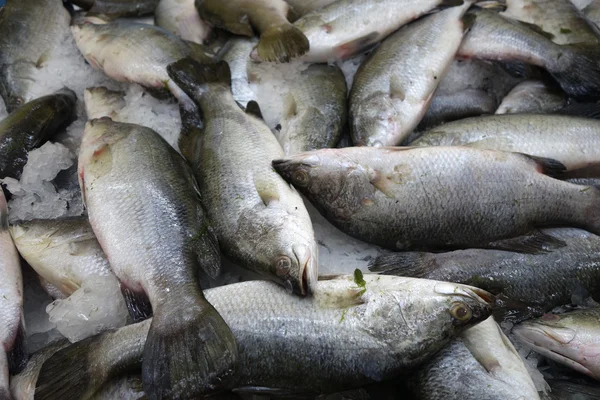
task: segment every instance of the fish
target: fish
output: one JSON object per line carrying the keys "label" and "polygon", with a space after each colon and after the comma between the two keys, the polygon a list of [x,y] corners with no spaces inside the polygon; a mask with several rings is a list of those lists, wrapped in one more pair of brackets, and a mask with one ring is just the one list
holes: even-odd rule
{"label": "fish", "polygon": [[550,34],[553,42],[559,44],[564,44],[585,43],[596,44],[600,43],[600,37],[598,29],[587,21],[585,17],[581,15],[570,0],[506,0],[507,9],[501,15],[532,25],[544,32]]}
{"label": "fish", "polygon": [[0,94],[9,112],[36,98],[33,92],[34,88],[37,83],[35,78],[37,69],[44,65],[54,50],[64,39],[68,32],[71,17],[68,12],[63,6],[61,0],[7,0],[0,14]]}
{"label": "fish", "polygon": [[539,80],[527,80],[516,85],[504,98],[495,113],[498,114],[531,113],[540,113],[544,114],[553,112],[559,110],[567,105],[567,98],[563,92],[554,88]]}
{"label": "fish", "polygon": [[25,104],[16,109],[0,122],[0,178],[8,177],[19,179],[21,175],[23,168],[27,162],[29,151],[44,144],[53,135],[67,126],[76,119],[76,111],[75,107],[77,98],[74,92],[66,88],[47,96],[40,97]]}
{"label": "fish", "polygon": [[291,7],[293,11],[295,16],[302,16],[319,9],[329,5],[335,2],[337,0],[285,0]]}
{"label": "fish", "polygon": [[299,193],[272,169],[271,160],[285,156],[283,149],[269,128],[256,114],[261,114],[257,103],[250,103],[245,113],[233,99],[230,89],[231,77],[229,68],[225,62],[210,65],[197,63],[190,59],[184,59],[168,66],[169,75],[197,104],[205,117],[203,129],[194,131],[190,144],[180,143],[183,153],[191,155],[189,159],[197,179],[208,218],[214,228],[224,255],[240,266],[254,271],[285,286],[289,291],[303,296],[309,294],[318,274],[318,249],[310,217]]}
{"label": "fish", "polygon": [[[455,59],[440,83],[434,94],[428,109],[417,127],[415,132],[422,132],[442,123],[468,117],[494,113],[505,96],[514,86],[523,79],[514,77],[508,73],[497,63],[474,59]],[[413,134],[404,140],[409,143]]]}
{"label": "fish", "polygon": [[308,39],[311,48],[300,60],[313,63],[332,62],[349,58],[382,40],[402,26],[433,10],[438,7],[459,5],[463,4],[463,0],[339,0],[329,5],[311,12],[294,22],[294,26],[300,30]]}
{"label": "fish", "polygon": [[284,0],[229,0],[226,4],[219,0],[196,0],[195,4],[202,19],[219,28],[225,29],[237,35],[252,37],[255,31],[260,35],[256,48],[255,58],[269,62],[287,62],[292,58],[305,54],[310,48],[309,42],[305,35],[296,27],[292,25],[288,19],[290,15],[290,7]]}
{"label": "fish", "polygon": [[547,400],[596,400],[600,399],[600,384],[586,383],[578,382],[574,380],[558,379],[548,379],[547,381],[551,388],[551,392]]}
{"label": "fish", "polygon": [[600,176],[600,126],[600,121],[592,119],[558,115],[530,114],[506,114],[500,115],[475,117],[452,122],[433,128],[411,143],[410,146],[467,146],[473,148],[518,152],[557,160],[563,164],[569,172],[581,176]]}
{"label": "fish", "polygon": [[244,107],[251,101],[256,101],[257,97],[255,92],[251,86],[249,80],[254,80],[252,74],[254,61],[250,58],[250,54],[257,43],[257,38],[237,37],[230,39],[216,56],[215,60],[225,62],[229,65],[231,73],[231,89],[234,100]]}
{"label": "fish", "polygon": [[600,189],[600,178],[571,178],[566,180],[568,181],[568,182],[580,185],[588,186],[592,186],[599,187]]}
{"label": "fish", "polygon": [[137,17],[152,14],[157,7],[159,0],[73,0],[72,3],[83,9],[85,12],[96,14],[103,14],[116,17]]}
{"label": "fish", "polygon": [[95,393],[92,400],[106,400],[123,399],[130,400],[145,399],[146,396],[142,388],[142,381],[140,375],[127,375],[112,380],[102,386],[99,392]]}
{"label": "fish", "polygon": [[154,20],[156,25],[178,36],[184,40],[190,41],[199,44],[206,44],[211,33],[211,27],[205,22],[201,20],[194,4],[194,0],[160,0],[154,12],[155,16]]}
{"label": "fish", "polygon": [[185,108],[194,109],[192,102],[171,80],[166,73],[166,66],[179,59],[189,56],[202,62],[211,62],[212,58],[211,52],[203,46],[191,42],[187,42],[168,32],[158,27],[145,24],[117,21],[104,24],[98,24],[86,23],[73,25],[71,29],[77,45],[85,59],[95,68],[101,70],[111,78],[121,82],[137,83],[144,87],[151,95],[161,98],[166,96],[169,92],[180,101]]}
{"label": "fish", "polygon": [[457,147],[359,147],[339,149],[323,149],[304,153],[272,161],[275,170],[307,197],[325,218],[343,232],[360,240],[392,250],[477,248],[517,249],[536,252],[535,248],[525,246],[518,237],[545,225],[581,226],[593,233],[600,233],[600,192],[595,187],[584,190],[578,186],[549,177],[566,168],[555,160],[532,157],[522,154]]}
{"label": "fish", "polygon": [[11,399],[9,391],[9,373],[15,374],[19,372],[27,362],[27,353],[24,346],[23,284],[19,257],[8,230],[8,206],[3,192],[0,187],[0,274],[1,278],[0,283],[0,399]]}
{"label": "fish", "polygon": [[475,22],[464,39],[457,53],[457,57],[472,58],[499,61],[522,62],[543,68],[548,71],[558,83],[564,92],[570,96],[579,100],[594,100],[600,98],[600,58],[596,46],[582,44],[566,45],[559,45],[554,43],[547,37],[518,22],[503,17],[494,11],[480,9],[471,12],[475,17]]}
{"label": "fish", "polygon": [[[292,393],[317,394],[358,387],[368,383],[396,379],[398,374],[408,372],[431,357],[456,335],[488,318],[491,312],[491,295],[479,289],[443,282],[362,274],[358,271],[353,275],[338,276],[318,282],[314,295],[306,297],[290,296],[284,288],[271,281],[248,281],[205,290],[205,296],[217,309],[231,328],[239,348],[239,372],[226,388],[237,392],[271,394]],[[114,371],[126,354],[131,361],[138,362],[150,321],[144,321],[70,346],[61,350],[43,364],[37,380],[36,399],[46,399],[49,387],[55,386],[56,393],[65,393],[76,383],[80,393],[93,393],[107,376],[106,371]],[[110,344],[111,352],[100,352]]]}
{"label": "fish", "polygon": [[593,0],[588,6],[583,9],[584,14],[587,19],[592,22],[596,25],[596,27],[600,28],[600,1],[596,0]]}
{"label": "fish", "polygon": [[65,296],[69,296],[81,287],[86,280],[97,278],[106,278],[105,283],[119,284],[96,238],[88,220],[87,216],[47,220],[18,221],[10,227],[10,233],[19,253],[32,268],[42,277],[45,282],[54,286]]}
{"label": "fish", "polygon": [[398,144],[410,134],[423,117],[431,101],[434,91],[450,67],[468,24],[463,22],[462,16],[472,3],[468,0],[464,5],[450,8],[425,17],[401,29],[384,40],[360,66],[355,76],[349,98],[350,131],[353,143],[358,146],[393,146]]}
{"label": "fish", "polygon": [[416,397],[421,400],[454,399],[477,400],[481,399],[496,400],[540,400],[539,395],[526,367],[513,345],[500,328],[493,318],[493,316],[475,326],[464,331],[437,355],[421,367],[412,379],[412,390]]}
{"label": "fish", "polygon": [[92,87],[84,89],[84,100],[86,111],[87,119],[90,120],[105,117],[109,117],[113,120],[119,120],[119,111],[125,107],[126,103],[124,98],[125,94],[124,92],[110,90],[105,87]]}
{"label": "fish", "polygon": [[347,110],[346,103],[347,91],[345,78],[341,70],[336,66],[313,64],[300,73],[300,77],[290,83],[287,87],[288,92],[284,95],[283,116],[280,124],[282,128],[274,133],[284,150],[285,156],[311,150],[336,147],[340,140],[346,124],[347,116]]}
{"label": "fish", "polygon": [[92,228],[113,270],[119,279],[132,317],[138,320],[148,316],[150,305],[154,318],[144,349],[142,371],[145,391],[150,398],[193,396],[220,385],[235,370],[237,355],[235,341],[225,322],[203,295],[196,278],[202,274],[214,278],[220,273],[220,256],[217,240],[208,222],[201,204],[197,185],[191,169],[183,158],[155,131],[138,125],[114,122],[108,118],[87,121],[79,155],[78,172],[83,198]]}
{"label": "fish", "polygon": [[600,308],[591,308],[587,309],[579,309],[561,314],[547,314],[538,319],[524,322],[514,327],[512,332],[521,343],[555,362],[565,365],[587,376],[600,380]]}
{"label": "fish", "polygon": [[382,255],[371,261],[369,267],[371,271],[387,274],[437,280],[443,280],[480,287],[496,296],[495,313],[499,318],[517,322],[540,316],[556,307],[575,302],[582,303],[583,299],[590,296],[600,302],[600,237],[583,230],[572,228],[543,229],[537,236],[553,238],[561,246],[547,247],[546,251],[535,255],[489,249],[467,249],[443,253],[405,252]]}

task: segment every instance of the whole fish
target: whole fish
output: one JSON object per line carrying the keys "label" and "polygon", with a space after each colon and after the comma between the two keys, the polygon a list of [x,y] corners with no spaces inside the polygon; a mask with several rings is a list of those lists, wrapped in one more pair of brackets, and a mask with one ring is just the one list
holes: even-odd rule
{"label": "whole fish", "polygon": [[192,154],[190,161],[194,170],[209,220],[214,228],[224,254],[238,264],[275,280],[291,291],[303,295],[309,292],[318,275],[318,249],[309,215],[299,194],[272,169],[271,160],[284,156],[283,150],[274,135],[262,120],[243,111],[233,99],[230,89],[230,72],[226,63],[220,62],[215,65],[201,65],[188,58],[168,66],[170,76],[197,103],[205,117],[203,130],[194,132],[192,151],[181,150],[187,154]]}
{"label": "whole fish", "polygon": [[582,189],[582,187],[554,179],[547,175],[565,168],[555,160],[535,158],[522,154],[457,147],[382,148],[356,147],[340,149],[322,149],[272,161],[275,170],[302,192],[330,222],[344,232],[361,240],[391,249],[485,247],[512,249],[523,245],[517,237],[543,225],[561,225],[580,226],[600,234],[600,191],[596,188]]}
{"label": "whole fish", "polygon": [[338,67],[325,65],[313,64],[300,73],[299,79],[293,80],[286,88],[287,92],[283,101],[283,117],[280,123],[281,128],[275,135],[283,148],[285,154],[289,155],[316,149],[336,147],[341,138],[347,117],[346,98],[347,94],[345,77]]}
{"label": "whole fish", "polygon": [[485,321],[463,332],[431,360],[419,368],[413,379],[412,389],[417,399],[426,400],[462,399],[467,400],[510,400],[532,400],[539,399],[535,386],[522,360],[510,341],[502,332],[492,316]]}
{"label": "whole fish", "polygon": [[61,0],[8,0],[0,13],[0,93],[9,112],[34,99],[31,89],[36,85],[35,72],[48,59],[52,52],[66,37],[70,21],[70,15],[63,6]]}
{"label": "whole fish", "polygon": [[217,55],[216,58],[219,61],[225,61],[229,65],[231,73],[231,89],[234,100],[244,107],[251,101],[256,101],[256,94],[254,90],[250,85],[249,80],[254,79],[252,75],[252,66],[255,62],[250,58],[250,54],[257,42],[256,38],[236,37],[232,37],[226,44]]}
{"label": "whole fish", "polygon": [[436,88],[453,61],[455,53],[460,45],[466,27],[461,18],[472,3],[468,0],[464,5],[447,9],[426,17],[401,29],[386,39],[381,44],[360,67],[354,78],[349,100],[350,125],[352,140],[355,145],[382,146],[391,146],[399,144],[417,126],[427,109]]}
{"label": "whole fish", "polygon": [[72,3],[80,7],[87,12],[95,14],[103,14],[111,16],[134,17],[152,14],[155,10],[160,0],[73,0]]}
{"label": "whole fish", "polygon": [[9,373],[17,374],[27,361],[27,354],[24,348],[23,313],[23,285],[19,257],[8,230],[8,207],[2,190],[0,187],[0,275],[3,279],[0,279],[0,399],[10,399],[9,386]]}
{"label": "whole fish", "polygon": [[235,34],[253,37],[255,31],[261,36],[256,47],[257,56],[260,60],[267,61],[287,62],[292,58],[305,54],[309,49],[309,41],[302,32],[288,21],[291,7],[283,0],[230,0],[225,3],[221,0],[196,0],[196,6],[202,18],[216,27],[225,29]]}
{"label": "whole fish", "polygon": [[183,158],[155,131],[137,125],[113,122],[109,118],[87,121],[79,156],[79,176],[81,189],[93,230],[115,273],[120,280],[133,317],[140,307],[146,306],[146,295],[152,307],[154,318],[144,350],[143,374],[144,390],[150,398],[179,397],[185,392],[192,396],[216,385],[233,370],[237,356],[234,339],[228,327],[216,311],[205,299],[197,283],[197,277],[200,272],[214,278],[220,271],[220,256],[216,239],[204,215],[193,174]]}
{"label": "whole fish", "polygon": [[597,45],[600,41],[599,30],[585,19],[570,0],[506,0],[507,9],[502,14],[503,16],[518,20],[539,27],[539,29],[552,35],[551,39],[554,43],[561,44],[588,43]]}
{"label": "whole fish", "polygon": [[68,296],[81,287],[82,283],[89,279],[100,277],[113,277],[115,285],[119,285],[117,281],[91,227],[87,217],[76,217],[53,220],[37,220],[18,222],[9,229],[16,247],[23,258],[44,280],[60,290],[63,295]]}
{"label": "whole fish", "polygon": [[51,95],[41,97],[25,104],[16,109],[0,122],[0,178],[9,177],[18,179],[21,175],[23,168],[27,162],[29,151],[44,144],[53,134],[70,124],[75,118],[75,106],[77,98],[74,92],[68,89],[63,89]]}
{"label": "whole fish", "polygon": [[185,40],[200,44],[204,44],[211,32],[210,26],[205,22],[201,20],[194,4],[194,0],[160,0],[155,11],[155,24],[160,27],[176,35]]}
{"label": "whole fish", "polygon": [[600,308],[590,308],[577,310],[561,314],[547,314],[538,319],[524,322],[513,328],[513,333],[518,340],[535,351],[554,361],[555,361],[600,381]]}
{"label": "whole fish", "polygon": [[291,7],[295,15],[300,16],[306,15],[310,12],[314,11],[329,5],[335,2],[337,0],[285,0]]}
{"label": "whole fish", "polygon": [[340,0],[314,11],[297,20],[294,24],[308,39],[310,43],[310,49],[306,55],[302,57],[302,61],[315,62],[329,62],[348,58],[355,54],[380,41],[402,26],[440,6],[451,6],[463,4],[463,0]]}
{"label": "whole fish", "polygon": [[452,122],[431,129],[409,145],[414,146],[466,146],[474,148],[519,152],[558,160],[566,166],[568,171],[590,176],[600,176],[600,121],[592,119],[558,115],[526,114],[500,115],[475,117]]}
{"label": "whole fish", "polygon": [[475,22],[463,42],[457,54],[461,57],[501,61],[518,61],[544,68],[554,77],[561,87],[569,96],[580,99],[596,99],[600,97],[600,58],[596,46],[566,45],[557,45],[545,36],[520,23],[501,16],[497,13],[489,10],[478,10],[471,13],[475,16]]}
{"label": "whole fish", "polygon": [[504,98],[496,111],[496,114],[533,113],[551,113],[564,107],[567,103],[567,98],[563,92],[554,88],[539,80],[527,80],[516,85]]}
{"label": "whole fish", "polygon": [[104,87],[91,87],[84,90],[84,97],[87,119],[90,120],[105,117],[109,117],[114,120],[118,120],[118,112],[126,106],[125,99],[124,100],[125,93],[117,91],[112,91]]}
{"label": "whole fish", "polygon": [[537,255],[495,250],[471,249],[442,253],[405,252],[380,256],[371,262],[370,270],[389,274],[455,282],[479,287],[496,295],[498,300],[497,315],[517,321],[539,316],[555,307],[580,301],[588,295],[600,302],[600,237],[582,230],[571,228],[557,228],[542,231],[546,234],[566,245]]}
{"label": "whole fish", "polygon": [[[226,320],[234,333],[239,350],[239,372],[227,388],[243,391],[261,390],[265,393],[325,393],[395,378],[400,373],[406,372],[430,358],[454,336],[488,318],[491,311],[489,294],[479,289],[443,282],[404,278],[358,274],[318,282],[314,297],[293,297],[273,282],[253,281],[224,286],[204,291],[206,297]],[[85,399],[84,393],[93,393],[122,361],[126,353],[133,362],[139,360],[149,320],[69,346],[59,352],[43,364],[37,382],[36,399],[47,399],[51,393],[69,393]],[[108,348],[112,351],[105,353],[100,350]]]}
{"label": "whole fish", "polygon": [[188,56],[203,62],[210,62],[211,58],[207,49],[197,44],[184,41],[172,34],[158,27],[144,24],[117,21],[104,24],[94,24],[88,23],[77,25],[71,27],[77,46],[85,58],[94,68],[102,70],[110,77],[118,81],[124,82],[137,83],[143,86],[154,96],[163,97],[168,90],[181,102],[193,109],[190,99],[171,81],[165,69],[167,65],[177,60]]}

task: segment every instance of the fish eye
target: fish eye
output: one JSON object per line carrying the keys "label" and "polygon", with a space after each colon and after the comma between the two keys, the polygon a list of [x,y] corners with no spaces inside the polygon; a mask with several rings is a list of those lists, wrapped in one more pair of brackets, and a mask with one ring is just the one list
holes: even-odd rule
{"label": "fish eye", "polygon": [[307,186],[309,182],[309,177],[307,172],[303,170],[298,170],[293,173],[292,178],[295,184],[302,187]]}
{"label": "fish eye", "polygon": [[277,259],[275,267],[276,269],[276,274],[280,277],[285,277],[289,275],[289,273],[291,266],[291,259],[286,256],[282,256]]}
{"label": "fish eye", "polygon": [[450,313],[452,317],[458,320],[458,321],[465,322],[469,321],[472,317],[472,312],[470,308],[465,304],[461,303],[454,303],[450,309]]}

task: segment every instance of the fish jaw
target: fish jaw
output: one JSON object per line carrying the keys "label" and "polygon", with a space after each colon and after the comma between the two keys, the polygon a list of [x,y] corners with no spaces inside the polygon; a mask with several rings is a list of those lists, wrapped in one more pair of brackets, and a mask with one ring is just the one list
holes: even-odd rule
{"label": "fish jaw", "polygon": [[600,345],[594,345],[588,346],[579,339],[576,331],[568,327],[554,326],[538,321],[529,322],[529,321],[521,324],[513,329],[513,332],[520,341],[542,355],[559,363],[566,365],[575,370],[596,379],[600,378],[600,370],[595,370],[589,366],[594,363],[600,366]]}

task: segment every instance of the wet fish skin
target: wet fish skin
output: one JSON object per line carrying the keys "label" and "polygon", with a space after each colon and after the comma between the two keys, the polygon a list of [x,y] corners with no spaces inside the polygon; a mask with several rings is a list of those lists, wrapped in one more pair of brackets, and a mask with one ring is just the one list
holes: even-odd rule
{"label": "wet fish skin", "polygon": [[310,50],[301,60],[315,63],[335,61],[348,58],[373,44],[377,43],[402,26],[442,5],[461,5],[463,0],[341,0],[307,14],[298,20],[294,24],[308,39],[310,43]]}
{"label": "wet fish skin", "polygon": [[468,58],[474,58],[498,61],[514,61],[523,62],[544,68],[555,78],[565,92],[571,97],[581,100],[592,100],[600,98],[600,60],[596,46],[568,45],[557,45],[541,34],[517,22],[501,16],[493,11],[480,9],[469,13],[475,16],[475,22],[460,47],[457,56]]}
{"label": "wet fish skin", "polygon": [[600,384],[582,383],[575,380],[548,379],[547,381],[551,388],[551,393],[543,400],[574,400],[589,399],[591,400],[600,399]]}
{"label": "wet fish skin", "polygon": [[75,106],[77,98],[74,92],[68,89],[63,89],[48,96],[44,96],[29,102],[16,109],[0,122],[0,178],[9,177],[18,179],[21,175],[23,168],[27,161],[29,151],[42,145],[56,132],[70,124],[75,118]]}
{"label": "wet fish skin", "polygon": [[[344,232],[361,240],[394,250],[487,247],[498,247],[498,241],[522,235],[537,226],[551,224],[584,226],[592,232],[600,233],[600,222],[596,216],[600,193],[595,187],[582,191],[580,186],[569,184],[545,175],[540,171],[563,170],[564,166],[554,161],[533,159],[521,154],[457,147],[372,148],[366,147],[316,150],[273,161],[275,170],[307,197],[329,221]],[[548,207],[532,199],[545,199],[552,202],[552,207]]]}
{"label": "wet fish skin", "polygon": [[129,17],[136,17],[151,14],[154,12],[160,0],[73,0],[72,3],[80,7],[87,12],[99,14],[104,14],[112,16]]}
{"label": "wet fish skin", "polygon": [[538,319],[524,322],[513,328],[513,333],[518,340],[535,351],[559,363],[566,365],[575,370],[600,381],[600,355],[598,351],[600,344],[600,308],[590,308],[588,309],[580,309],[561,314],[547,314]]}
{"label": "wet fish skin", "polygon": [[281,124],[281,130],[275,134],[281,145],[286,155],[294,154],[315,149],[336,147],[344,130],[347,117],[347,110],[346,103],[347,91],[345,78],[341,70],[335,66],[313,64],[301,73],[300,79],[290,84],[289,91],[284,99],[284,114]]}
{"label": "wet fish skin", "polygon": [[424,116],[436,88],[445,75],[454,59],[454,55],[461,43],[465,27],[461,17],[472,3],[467,1],[464,5],[447,9],[425,17],[403,28],[384,40],[360,66],[355,76],[349,98],[350,128],[353,143],[358,146],[393,146],[398,144],[410,134]]}
{"label": "wet fish skin", "polygon": [[476,286],[493,293],[499,300],[495,314],[517,322],[530,318],[538,317],[556,307],[571,303],[577,297],[591,297],[600,301],[600,237],[585,231],[573,228],[555,228],[542,231],[564,242],[566,246],[536,255],[486,249],[471,249],[442,253],[407,252],[383,255],[374,260],[370,266],[370,270],[388,274],[454,282]]}
{"label": "wet fish skin", "polygon": [[507,9],[501,15],[537,26],[542,30],[552,35],[552,42],[559,44],[566,44],[583,43],[598,44],[600,41],[600,37],[598,29],[592,25],[579,13],[577,9],[570,0],[506,0]]}
{"label": "wet fish skin", "polygon": [[239,265],[259,273],[285,286],[291,291],[300,295],[308,294],[318,275],[318,249],[309,215],[299,194],[272,169],[271,160],[283,156],[283,150],[274,135],[262,120],[243,111],[234,100],[229,88],[231,79],[227,64],[223,62],[212,65],[201,65],[188,58],[168,66],[170,76],[197,103],[205,117],[203,130],[194,132],[191,146],[180,145],[184,154],[191,154],[189,161],[193,167],[208,217],[215,231],[224,254]]}
{"label": "wet fish skin", "polygon": [[47,282],[58,288],[63,295],[68,296],[81,287],[82,283],[91,278],[100,277],[114,277],[114,284],[119,285],[90,225],[88,218],[84,216],[54,220],[36,220],[17,222],[10,227],[10,232],[14,242],[20,254],[35,271]]}
{"label": "wet fish skin", "polygon": [[13,111],[18,107],[34,99],[32,89],[36,83],[34,78],[37,67],[43,64],[52,51],[64,38],[68,31],[70,16],[60,0],[8,0],[0,13],[0,93],[9,112]]}
{"label": "wet fish skin", "polygon": [[488,116],[475,117],[452,122],[433,128],[409,144],[413,146],[466,146],[474,148],[519,152],[536,156],[555,159],[564,164],[569,172],[578,173],[582,176],[597,176],[600,172],[600,150],[596,152],[600,147],[600,121],[587,118],[557,115],[531,114],[508,114]]}
{"label": "wet fish skin", "polygon": [[[144,390],[151,399],[166,396],[181,396],[182,391],[192,396],[218,385],[219,379],[225,380],[234,368],[237,355],[234,340],[226,324],[204,297],[197,283],[198,274],[204,274],[214,278],[220,272],[220,256],[216,239],[202,209],[196,183],[191,170],[183,158],[154,131],[137,125],[113,122],[109,119],[98,119],[87,122],[79,157],[79,172],[80,184],[92,228],[114,271],[124,287],[125,298],[130,300],[130,312],[138,309],[136,299],[147,297],[152,307],[154,318],[144,350],[143,374]],[[168,367],[177,364],[177,369]]]}
{"label": "wet fish skin", "polygon": [[[471,287],[442,282],[372,275],[354,276],[349,275],[319,282],[313,296],[305,297],[290,296],[285,289],[272,282],[264,281],[251,281],[205,290],[205,296],[218,310],[232,329],[239,347],[240,361],[239,373],[227,389],[258,387],[278,389],[286,393],[323,393],[360,386],[367,383],[395,378],[399,373],[408,371],[429,358],[455,335],[489,317],[491,296],[487,293]],[[94,360],[100,353],[94,341],[103,344],[105,335],[100,335],[85,343],[81,342],[62,350],[59,357],[54,357],[44,364],[38,383],[38,396],[41,388],[46,388],[46,379],[55,379],[55,383],[68,388],[74,381],[70,368],[78,367],[82,371],[78,376],[90,374],[101,377],[88,367],[82,367],[79,360],[74,367],[67,359],[79,348],[80,359]],[[120,329],[110,336],[121,340],[107,356],[91,364],[104,370],[113,370],[110,357],[121,353],[120,347],[137,348],[137,357],[129,357],[134,361],[138,360],[150,320]],[[91,382],[81,379],[91,387],[89,393],[99,386],[98,379]]]}
{"label": "wet fish skin", "polygon": [[219,0],[196,0],[196,6],[202,18],[216,27],[225,29],[235,34],[253,37],[256,30],[259,34],[260,38],[257,44],[254,58],[262,61],[287,62],[292,58],[305,54],[309,49],[309,42],[302,32],[291,24],[288,19],[290,8],[284,0],[230,0],[225,3]]}
{"label": "wet fish skin", "polygon": [[291,7],[294,13],[294,15],[300,17],[314,11],[329,5],[335,2],[337,0],[285,0]]}
{"label": "wet fish skin", "polygon": [[194,0],[160,0],[155,11],[155,24],[160,27],[186,40],[200,44],[204,44],[211,32],[211,28],[206,22],[202,21],[194,5]]}
{"label": "wet fish skin", "polygon": [[600,1],[596,0],[593,0],[583,11],[587,19],[594,23],[599,29],[600,27]]}
{"label": "wet fish skin", "polygon": [[102,70],[110,77],[121,82],[137,83],[145,87],[154,96],[162,97],[170,91],[183,105],[193,108],[190,100],[169,78],[166,71],[166,66],[179,59],[189,56],[203,62],[211,62],[212,58],[209,51],[200,45],[184,41],[172,34],[158,27],[144,24],[117,21],[104,24],[93,24],[89,23],[76,25],[71,27],[77,46],[85,58],[94,68]]}
{"label": "wet fish skin", "polygon": [[[413,380],[412,388],[416,397],[421,400],[438,400],[453,398],[459,398],[469,400],[485,399],[490,400],[506,400],[539,399],[535,386],[523,362],[510,341],[502,331],[492,317],[475,326],[464,331],[430,361],[420,367]],[[460,378],[468,376],[468,380]]]}
{"label": "wet fish skin", "polygon": [[19,256],[8,231],[8,207],[2,190],[0,187],[0,274],[2,278],[0,282],[0,398],[10,399],[9,386],[9,373],[17,373],[24,365],[27,359],[25,350],[23,346],[24,337],[23,324],[23,286]]}
{"label": "wet fish skin", "polygon": [[563,92],[550,87],[541,81],[533,80],[527,80],[516,85],[504,98],[496,111],[496,114],[533,113],[551,113],[564,107],[567,103],[567,98]]}

